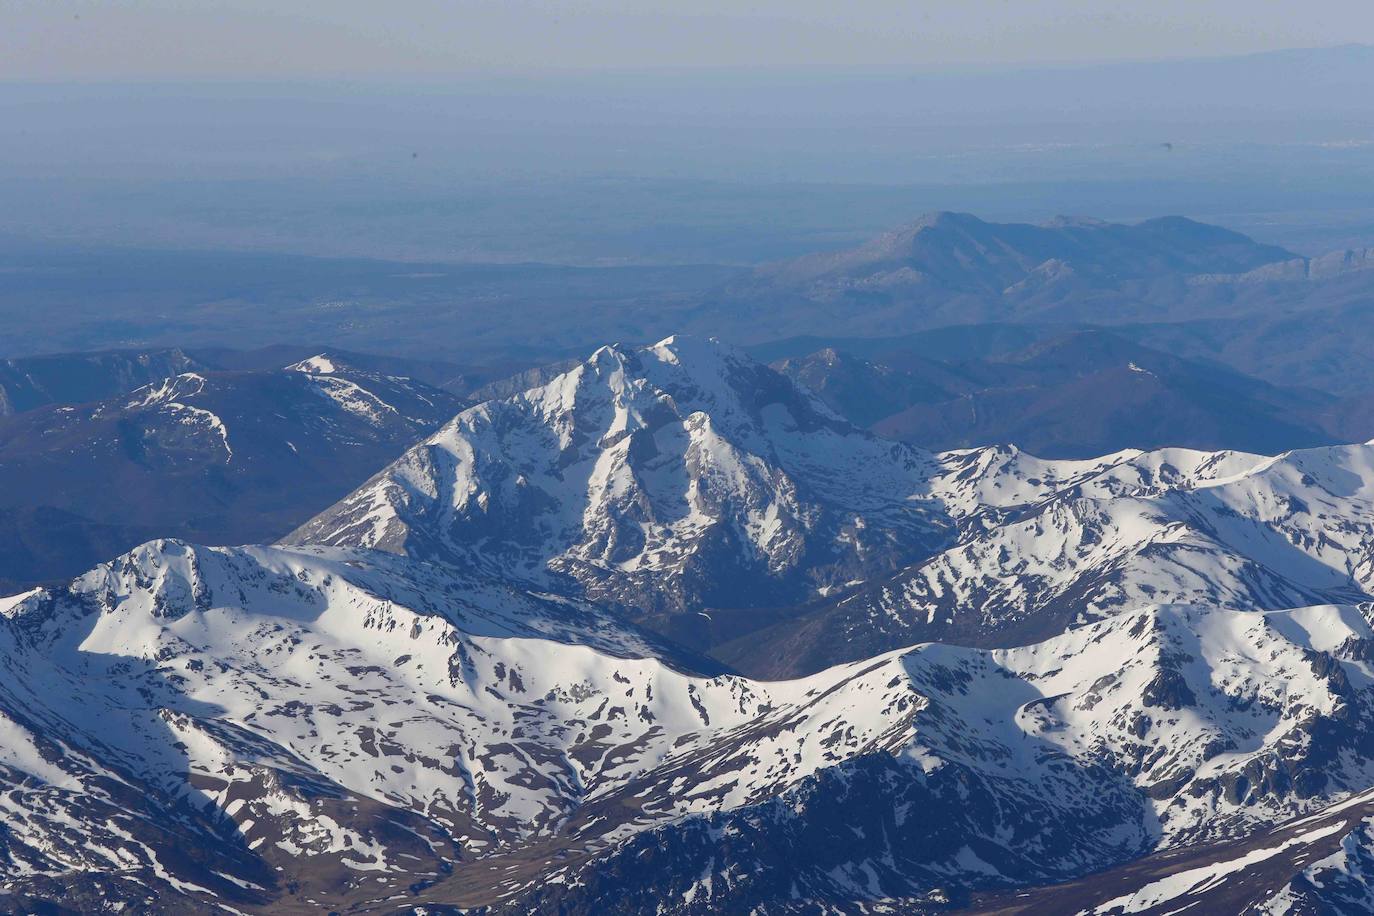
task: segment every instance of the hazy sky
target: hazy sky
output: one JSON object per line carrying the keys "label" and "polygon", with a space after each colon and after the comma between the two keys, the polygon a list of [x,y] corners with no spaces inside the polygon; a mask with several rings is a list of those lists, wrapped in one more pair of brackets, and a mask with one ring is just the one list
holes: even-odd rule
{"label": "hazy sky", "polygon": [[906,69],[1222,55],[1291,47],[1374,41],[1374,4],[1366,0],[1309,0],[1303,4],[1273,0],[935,0],[491,0],[0,0],[0,79],[28,80],[185,78],[372,77],[577,69],[712,68],[891,68]]}

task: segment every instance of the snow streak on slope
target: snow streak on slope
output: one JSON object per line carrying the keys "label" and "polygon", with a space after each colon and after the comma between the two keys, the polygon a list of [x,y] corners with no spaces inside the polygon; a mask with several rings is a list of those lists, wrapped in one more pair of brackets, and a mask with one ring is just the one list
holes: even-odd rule
{"label": "snow streak on slope", "polygon": [[291,542],[374,547],[422,558],[488,569],[537,585],[646,608],[720,602],[729,605],[792,602],[879,571],[889,571],[944,539],[944,521],[922,490],[933,468],[929,455],[854,429],[782,377],[716,342],[671,338],[641,351],[606,346],[568,373],[517,396],[473,407],[356,493],[293,534]]}
{"label": "snow streak on slope", "polygon": [[[716,343],[673,338],[637,352],[611,346],[544,385],[469,409],[280,547],[209,548],[153,541],[59,588],[0,601],[0,906],[3,910],[60,897],[88,910],[112,904],[165,910],[481,906],[508,912],[705,913],[815,907],[920,911],[970,894],[1070,880],[1162,851],[1222,848],[1290,817],[1324,817],[1374,784],[1373,446],[1262,456],[1170,450],[1050,463],[1004,447],[932,455],[854,430],[785,379]],[[1131,885],[1092,904],[1170,906],[1201,886],[1312,850],[1311,875],[1263,898],[1277,906],[1325,881],[1352,900],[1363,869],[1363,836],[1348,822],[1326,834],[1294,833]],[[654,612],[679,613],[805,601],[803,610],[770,608],[776,628],[746,633],[791,680],[750,680],[640,627]],[[390,415],[339,382],[341,368],[324,357],[294,366],[290,382],[363,425]],[[193,375],[135,394],[149,409],[202,396]]]}
{"label": "snow streak on slope", "polygon": [[1374,861],[1374,792],[1368,791],[1241,839],[1202,844],[1148,856],[1107,871],[1047,888],[975,895],[968,912],[983,914],[1030,913],[1075,913],[1081,916],[1121,916],[1125,914],[1232,913],[1248,916],[1300,916],[1367,913],[1374,905],[1369,878]]}
{"label": "snow streak on slope", "polygon": [[1077,625],[1149,603],[1189,603],[1249,610],[1370,600],[1374,588],[1374,447],[1359,445],[1296,451],[1274,458],[1225,452],[1207,453],[1176,449],[1122,453],[1092,462],[1046,462],[1003,448],[940,455],[943,470],[928,487],[950,511],[959,531],[950,544],[890,578],[811,610],[808,616],[753,642],[766,647],[777,634],[786,650],[782,664],[726,652],[731,661],[773,674],[810,669],[896,645],[934,639],[993,646],[1035,641]]}
{"label": "snow streak on slope", "polygon": [[[940,573],[961,562],[978,570],[962,582],[984,583],[996,572],[1016,572],[1016,590],[999,603],[1008,608],[1045,603],[1075,590],[1088,618],[1153,599],[1210,603],[1239,608],[1280,608],[1323,599],[1349,600],[1366,597],[1374,583],[1369,551],[1374,524],[1374,448],[1354,446],[1297,451],[1274,459],[1228,453],[1204,453],[1170,450],[1141,454],[1052,494],[1023,514],[929,562],[911,582],[908,601],[939,596]],[[981,597],[975,584],[964,589],[962,598]],[[1005,551],[1008,560],[977,565]]]}
{"label": "snow streak on slope", "polygon": [[[1231,452],[1129,451],[1084,461],[1044,461],[1007,447],[933,454],[873,437],[844,423],[792,382],[713,341],[672,338],[638,352],[609,347],[544,386],[469,409],[347,499],[294,533],[290,542],[370,547],[506,576],[543,590],[613,603],[646,617],[740,608],[807,606],[789,613],[736,617],[724,657],[750,671],[785,677],[930,639],[994,646],[1034,641],[1121,610],[1161,601],[1259,609],[1364,601],[1374,592],[1374,446],[1350,446],[1294,452],[1275,458]],[[764,637],[751,631],[776,624]]]}
{"label": "snow streak on slope", "polygon": [[214,412],[184,403],[183,400],[195,398],[204,392],[206,381],[204,377],[195,373],[184,373],[178,376],[135,390],[125,407],[126,411],[151,407],[174,415],[176,422],[195,429],[207,429],[219,439],[224,451],[226,464],[232,461],[233,451],[229,441],[228,431],[222,419]]}
{"label": "snow streak on slope", "polygon": [[[198,548],[158,541],[95,570],[61,593],[33,592],[0,605],[0,716],[6,736],[0,802],[13,816],[0,851],[31,888],[75,868],[87,883],[129,872],[155,891],[259,905],[284,893],[334,902],[376,900],[416,884],[415,900],[597,908],[618,898],[598,875],[617,875],[626,895],[681,884],[689,912],[709,912],[727,899],[767,898],[783,874],[818,900],[868,900],[924,893],[950,880],[995,886],[1067,878],[1158,846],[1231,835],[1270,818],[1312,809],[1374,779],[1365,762],[1374,709],[1366,663],[1374,632],[1355,608],[1326,607],[1264,615],[1169,607],[1133,612],[1032,647],[994,652],[928,644],[786,683],[688,674],[666,649],[605,612],[464,578],[385,555],[328,550]],[[774,844],[801,829],[846,834],[851,839],[748,878],[760,831]],[[663,874],[624,877],[642,843],[672,850],[679,867]]]}

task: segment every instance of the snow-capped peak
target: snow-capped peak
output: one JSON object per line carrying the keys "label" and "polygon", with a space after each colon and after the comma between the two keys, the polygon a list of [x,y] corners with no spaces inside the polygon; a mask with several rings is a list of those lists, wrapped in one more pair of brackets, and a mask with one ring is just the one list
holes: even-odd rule
{"label": "snow-capped peak", "polygon": [[[1374,784],[1374,445],[1293,451],[1277,456],[1171,449],[1053,462],[1004,446],[931,455],[852,428],[782,376],[713,340],[673,337],[642,349],[611,345],[543,385],[467,409],[280,547],[198,547],[175,539],[149,542],[69,583],[0,601],[0,858],[6,870],[0,909],[58,895],[86,907],[392,909],[487,908],[497,912],[653,911],[666,899],[681,914],[791,907],[863,910],[947,900],[947,889],[1005,889],[1077,878],[1156,852],[1248,836],[1285,817],[1327,817]],[[358,415],[387,422],[397,408],[320,365],[286,380]],[[135,395],[149,409],[181,414],[206,393],[188,375]],[[1360,849],[1313,848],[1312,875],[1357,869]],[[659,634],[665,632],[771,678],[745,678]],[[1122,905],[1175,898],[1149,880]]]}
{"label": "snow-capped peak", "polygon": [[341,370],[332,358],[322,353],[299,361],[285,367],[289,371],[295,371],[309,374],[322,375],[332,375]]}
{"label": "snow-capped peak", "polygon": [[610,345],[545,385],[467,410],[360,490],[292,535],[291,542],[377,547],[430,559],[499,569],[542,587],[576,582],[577,592],[645,608],[709,599],[699,563],[715,563],[718,580],[755,602],[801,599],[824,586],[861,577],[940,535],[919,488],[930,456],[852,428],[783,376],[714,340],[676,336],[637,351]]}
{"label": "snow-capped peak", "polygon": [[[868,900],[869,874],[892,894],[922,894],[951,882],[994,887],[1061,880],[1157,850],[1217,839],[1326,806],[1374,780],[1363,737],[1374,723],[1369,659],[1374,633],[1358,608],[1326,606],[1263,614],[1183,606],[1145,606],[1035,645],[997,652],[927,643],[780,683],[690,673],[665,663],[658,648],[604,611],[459,577],[403,558],[343,550],[197,547],[160,540],[59,588],[0,603],[0,802],[27,815],[7,821],[7,881],[40,882],[51,876],[99,877],[118,900],[143,888],[182,905],[265,905],[298,886],[320,905],[349,899],[363,879],[379,900],[403,892],[414,907],[460,900],[474,888],[529,911],[549,892],[568,910],[600,911],[620,895],[693,887],[691,914],[776,898],[775,878],[797,881],[811,900]],[[783,865],[757,859],[756,840],[794,850]],[[802,830],[844,837],[843,846],[793,841]],[[595,878],[604,869],[622,875],[613,892]],[[509,856],[526,857],[518,873],[502,867]]]}

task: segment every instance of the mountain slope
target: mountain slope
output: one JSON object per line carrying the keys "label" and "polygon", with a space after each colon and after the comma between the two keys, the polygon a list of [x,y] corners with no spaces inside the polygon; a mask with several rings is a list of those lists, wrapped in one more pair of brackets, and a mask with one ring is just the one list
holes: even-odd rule
{"label": "mountain slope", "polygon": [[679,337],[636,351],[610,346],[539,388],[468,409],[364,487],[290,536],[289,542],[375,548],[494,572],[519,581],[655,613],[680,614],[703,606],[746,607],[800,600],[901,564],[944,540],[947,521],[920,492],[933,467],[930,455],[855,429],[777,373],[716,342]]}
{"label": "mountain slope", "polygon": [[283,370],[183,373],[114,398],[75,406],[48,406],[0,419],[0,515],[24,526],[14,550],[1,553],[0,577],[18,585],[62,579],[157,534],[187,536],[221,543],[269,541],[344,494],[452,415],[462,403],[454,395],[410,380],[367,372],[320,356]]}
{"label": "mountain slope", "polygon": [[451,393],[479,400],[478,389],[520,384],[511,378],[524,373],[537,373],[526,360],[482,366],[460,365],[442,361],[382,355],[315,346],[279,344],[250,350],[215,347],[171,348],[63,353],[0,359],[0,416],[27,411],[52,404],[74,405],[111,398],[186,372],[204,374],[215,372],[271,371],[314,357],[324,357],[352,371],[374,376],[408,378]]}
{"label": "mountain slope", "polygon": [[1195,907],[1201,912],[1224,912],[1251,915],[1368,913],[1374,905],[1369,879],[1374,868],[1374,801],[1366,792],[1271,830],[1241,839],[1149,856],[1118,868],[1053,887],[1005,894],[980,895],[968,912],[1006,914],[1053,912],[1097,914],[1141,913],[1161,915]]}
{"label": "mountain slope", "polygon": [[1035,641],[1124,608],[1161,601],[1260,609],[1366,600],[1374,591],[1368,543],[1374,538],[1374,446],[1333,447],[1288,453],[1277,459],[1237,452],[1125,451],[1086,461],[1048,461],[1005,447],[933,454],[866,434],[836,418],[812,395],[731,349],[706,341],[675,338],[637,352],[609,347],[545,386],[469,409],[362,488],[291,535],[289,542],[373,548],[505,577],[526,587],[613,604],[658,629],[755,674],[788,677],[930,639],[992,647]]}
{"label": "mountain slope", "polygon": [[82,403],[111,397],[188,371],[206,371],[208,367],[194,356],[175,348],[144,351],[106,351],[87,354],[65,354],[0,360],[0,417],[22,412],[53,403]]}
{"label": "mountain slope", "polygon": [[[968,213],[932,213],[854,249],[816,254],[758,268],[752,275],[727,285],[702,306],[701,316],[709,316],[715,333],[728,333],[754,343],[794,335],[879,336],[896,327],[917,329],[988,322],[1066,322],[1108,324],[1258,313],[1248,306],[1257,286],[1238,277],[1265,266],[1293,261],[1297,256],[1281,248],[1260,243],[1238,233],[1175,216],[1129,225],[1063,217],[1041,225],[988,223]],[[1200,284],[1193,279],[1233,277]]]}
{"label": "mountain slope", "polygon": [[[895,340],[889,352],[869,361],[827,348],[804,358],[779,360],[775,367],[818,393],[838,413],[885,436],[937,450],[1009,443],[1046,458],[1083,458],[1127,449],[1172,446],[1268,453],[1347,441],[1342,434],[1363,429],[1360,405],[1344,405],[1320,392],[1282,389],[1220,367],[1179,359],[1103,331],[1077,331],[989,359],[937,361],[908,351]],[[1358,439],[1374,436],[1372,424]]]}
{"label": "mountain slope", "polygon": [[[793,676],[929,639],[998,647],[1043,639],[1075,624],[1152,601],[1193,602],[1252,610],[1368,599],[1374,589],[1370,561],[1374,446],[1330,447],[1271,458],[1236,452],[1128,451],[1085,462],[1045,461],[1008,448],[930,454],[882,448],[829,420],[771,424],[742,406],[741,391],[768,391],[760,399],[809,417],[819,408],[736,354],[687,341],[671,341],[637,355],[609,349],[562,379],[514,399],[477,407],[364,489],[293,536],[295,540],[387,549],[516,574],[537,587],[618,602],[665,631],[711,651],[742,670],[766,676]],[[780,505],[799,523],[791,557],[812,556],[802,567],[816,569],[816,552],[846,535],[806,521],[870,499],[859,515],[866,537],[839,574],[800,582],[786,562],[749,576],[738,556],[766,554],[776,541],[711,541],[714,530],[749,532],[750,510],[765,516]],[[692,449],[659,447],[705,414],[733,450],[760,459],[769,471],[724,489]],[[920,537],[898,543],[880,529],[894,517],[865,493],[919,508]],[[1072,362],[1077,339],[1036,349],[1042,362]],[[635,430],[646,431],[653,447],[631,447]],[[692,517],[684,505],[696,506],[696,521],[678,527],[662,521]],[[672,404],[656,416],[641,404]]]}
{"label": "mountain slope", "polygon": [[[852,251],[812,255],[762,270],[761,275],[788,283],[809,283],[824,288],[881,288],[925,284],[946,289],[998,293],[1021,284],[1053,282],[1073,276],[1106,279],[1140,279],[1163,274],[1191,275],[1247,272],[1264,265],[1296,258],[1284,249],[1259,244],[1239,233],[1177,217],[1158,218],[1131,225],[1062,217],[1042,225],[988,223],[968,213],[939,212],[925,215],[912,224],[886,233]],[[1228,271],[1220,269],[1224,264],[1238,269]]]}
{"label": "mountain slope", "polygon": [[1245,833],[1272,819],[1317,810],[1374,779],[1365,745],[1374,708],[1365,662],[1374,633],[1356,608],[1323,607],[1268,615],[1187,608],[1144,608],[1027,648],[999,652],[926,645],[778,684],[690,674],[665,646],[613,615],[372,551],[198,548],[167,540],[146,545],[56,591],[32,593],[0,603],[0,718],[7,738],[0,752],[0,798],[15,817],[1,843],[10,898],[51,896],[61,875],[65,900],[154,901],[153,911],[207,911],[218,901],[243,910],[289,911],[289,907],[490,906],[501,912],[638,912],[656,895],[684,914],[793,899],[840,906],[1062,880],[1158,849]]}
{"label": "mountain slope", "polygon": [[[898,775],[875,760],[841,770],[811,792],[790,792],[776,807],[713,817],[694,834],[674,838],[663,832],[633,841],[620,854],[624,868],[602,865],[577,881],[636,896],[619,913],[650,905],[655,893],[665,896],[661,871],[637,871],[630,863],[652,854],[655,866],[676,862],[668,889],[695,904],[703,891],[718,904],[765,907],[769,899],[842,897],[837,887],[872,908],[841,908],[846,912],[928,912],[959,908],[971,888],[994,886],[1012,875],[1005,859],[980,836],[958,852],[963,867],[918,886],[903,878],[941,861],[940,854],[969,839],[963,824],[995,810],[1025,812],[1053,831],[1061,804],[1082,805],[1080,826],[1102,830],[1116,817],[1103,797],[1070,789],[1076,765],[1103,790],[1129,782],[1137,788],[1145,807],[1115,825],[1118,842],[1142,825],[1147,847],[1175,849],[1253,833],[1283,809],[1319,809],[1330,786],[1322,782],[1345,762],[1360,761],[1347,786],[1361,785],[1369,754],[1348,703],[1368,687],[1335,688],[1342,698],[1299,709],[1293,706],[1310,677],[1344,679],[1325,659],[1359,653],[1366,627],[1359,614],[1328,608],[1265,615],[1172,608],[1143,611],[1030,647],[992,654],[930,645],[912,650],[905,658],[923,692],[932,685],[925,672],[942,682],[918,717],[917,746],[929,789],[945,776],[965,783],[958,803],[946,808],[940,795],[906,796]],[[1050,870],[1070,851],[1062,846],[1041,850],[1033,833],[1019,838]],[[1045,769],[1070,781],[1055,787],[1036,783]],[[922,812],[920,831],[903,831],[911,810]],[[795,878],[807,865],[825,873],[828,880]],[[552,886],[543,898],[579,899]],[[1353,683],[1366,684],[1363,665],[1353,664]],[[710,863],[698,876],[696,862]]]}
{"label": "mountain slope", "polygon": [[[1325,447],[1268,457],[1236,452],[1128,451],[1086,460],[1044,460],[1007,447],[933,454],[856,429],[787,378],[713,341],[674,338],[638,351],[612,346],[537,387],[467,409],[277,547],[199,547],[177,540],[151,541],[69,582],[0,601],[1,909],[33,910],[59,900],[80,912],[115,906],[149,912],[389,912],[404,908],[522,913],[910,912],[1070,900],[1114,909],[1176,900],[1184,890],[1287,909],[1356,898],[1366,842],[1356,822],[1374,778],[1374,446]],[[221,376],[186,374],[134,393],[108,409],[148,420],[161,461],[232,467],[259,447],[216,398]],[[271,385],[308,393],[327,413],[261,419],[345,435],[344,415],[373,429],[411,416],[428,391],[401,380],[363,377],[323,355],[271,375]],[[1258,876],[1246,865],[1273,825],[1304,816],[1315,826],[1277,834],[1276,869]]]}
{"label": "mountain slope", "polygon": [[1047,462],[1008,448],[946,453],[944,473],[930,485],[959,516],[959,533],[953,544],[891,577],[801,611],[791,621],[719,649],[720,657],[743,669],[771,677],[810,670],[907,643],[936,640],[996,647],[1043,639],[1073,625],[1154,601],[1206,604],[1241,609],[1275,609],[1314,603],[1366,601],[1374,594],[1374,445],[1299,450],[1274,458],[1236,453],[1205,453],[1174,449],[1123,453],[1093,462]]}
{"label": "mountain slope", "polygon": [[936,405],[966,397],[984,385],[983,379],[956,366],[914,355],[907,355],[897,366],[881,361],[864,359],[830,346],[806,355],[781,359],[771,363],[773,368],[815,393],[831,408],[857,425],[869,428],[918,405]]}

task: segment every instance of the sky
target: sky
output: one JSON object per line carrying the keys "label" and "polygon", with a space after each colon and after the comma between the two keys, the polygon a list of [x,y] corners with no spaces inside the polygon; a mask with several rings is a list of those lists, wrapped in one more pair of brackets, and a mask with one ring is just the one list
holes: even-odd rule
{"label": "sky", "polygon": [[[996,219],[1039,219],[1061,211],[1128,220],[1175,211],[1243,227],[1282,215],[1300,228],[1265,238],[1321,252],[1374,225],[1374,54],[1374,4],[1366,0],[1094,0],[135,0],[0,0],[0,237],[322,254],[601,263],[609,259],[738,262],[814,250],[816,234],[869,233],[930,208],[971,209]],[[1360,225],[1338,239],[1295,235],[1328,225],[1336,208]]]}
{"label": "sky", "polygon": [[430,77],[468,74],[663,69],[858,70],[921,70],[1221,56],[1277,49],[1374,41],[1374,4],[1364,0],[1310,0],[1301,4],[1271,0],[959,0],[572,0],[29,0],[0,0],[0,81],[297,79]]}

